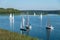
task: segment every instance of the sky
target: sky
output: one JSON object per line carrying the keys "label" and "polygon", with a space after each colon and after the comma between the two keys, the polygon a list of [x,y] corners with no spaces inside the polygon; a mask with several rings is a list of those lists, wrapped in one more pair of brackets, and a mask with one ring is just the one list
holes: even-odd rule
{"label": "sky", "polygon": [[0,8],[13,8],[21,10],[60,10],[60,0],[0,0]]}

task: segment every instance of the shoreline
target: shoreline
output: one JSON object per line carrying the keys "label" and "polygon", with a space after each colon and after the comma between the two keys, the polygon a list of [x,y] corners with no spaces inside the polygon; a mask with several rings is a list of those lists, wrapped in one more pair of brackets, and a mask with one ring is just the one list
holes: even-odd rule
{"label": "shoreline", "polygon": [[30,36],[19,34],[15,32],[11,32],[7,30],[1,29],[0,30],[0,40],[38,40],[38,38],[35,38]]}

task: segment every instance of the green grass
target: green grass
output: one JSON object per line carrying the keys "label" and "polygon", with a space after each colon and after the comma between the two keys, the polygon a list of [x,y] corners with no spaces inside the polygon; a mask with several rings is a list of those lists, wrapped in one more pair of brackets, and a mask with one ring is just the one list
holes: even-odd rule
{"label": "green grass", "polygon": [[38,38],[34,38],[29,36],[24,35],[13,32],[12,32],[5,30],[0,29],[0,40],[38,40]]}

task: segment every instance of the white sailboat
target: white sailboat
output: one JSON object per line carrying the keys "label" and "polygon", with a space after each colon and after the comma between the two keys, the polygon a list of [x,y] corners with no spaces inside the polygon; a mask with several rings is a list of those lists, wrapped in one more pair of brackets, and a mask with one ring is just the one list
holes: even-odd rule
{"label": "white sailboat", "polygon": [[30,23],[29,22],[29,15],[27,15],[26,25],[26,29],[30,29],[29,30],[32,28]]}
{"label": "white sailboat", "polygon": [[9,16],[10,23],[10,27],[12,27],[13,20],[12,22],[13,19],[12,14],[11,12],[10,14],[10,18]]}
{"label": "white sailboat", "polygon": [[11,12],[10,15],[10,20],[13,24],[14,22],[14,13],[13,16]]}
{"label": "white sailboat", "polygon": [[40,16],[41,24],[41,28],[42,26],[42,19],[43,17],[41,12]]}
{"label": "white sailboat", "polygon": [[43,18],[42,14],[42,12],[40,16],[42,22],[42,16]]}
{"label": "white sailboat", "polygon": [[34,16],[36,16],[36,13],[34,11]]}
{"label": "white sailboat", "polygon": [[48,21],[46,29],[54,29],[54,27],[48,22],[50,22],[48,18]]}
{"label": "white sailboat", "polygon": [[10,22],[10,26],[12,29],[12,26],[14,31],[14,14],[10,13],[10,18],[9,16]]}
{"label": "white sailboat", "polygon": [[21,31],[26,31],[25,27],[24,29],[25,21],[25,20],[23,16],[22,17],[22,22],[20,28]]}

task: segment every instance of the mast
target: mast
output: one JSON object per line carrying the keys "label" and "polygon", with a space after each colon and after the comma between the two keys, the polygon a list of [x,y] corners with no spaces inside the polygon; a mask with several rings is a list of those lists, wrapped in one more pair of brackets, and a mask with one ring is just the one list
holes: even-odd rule
{"label": "mast", "polygon": [[42,12],[40,16],[41,18],[41,22],[42,20]]}

